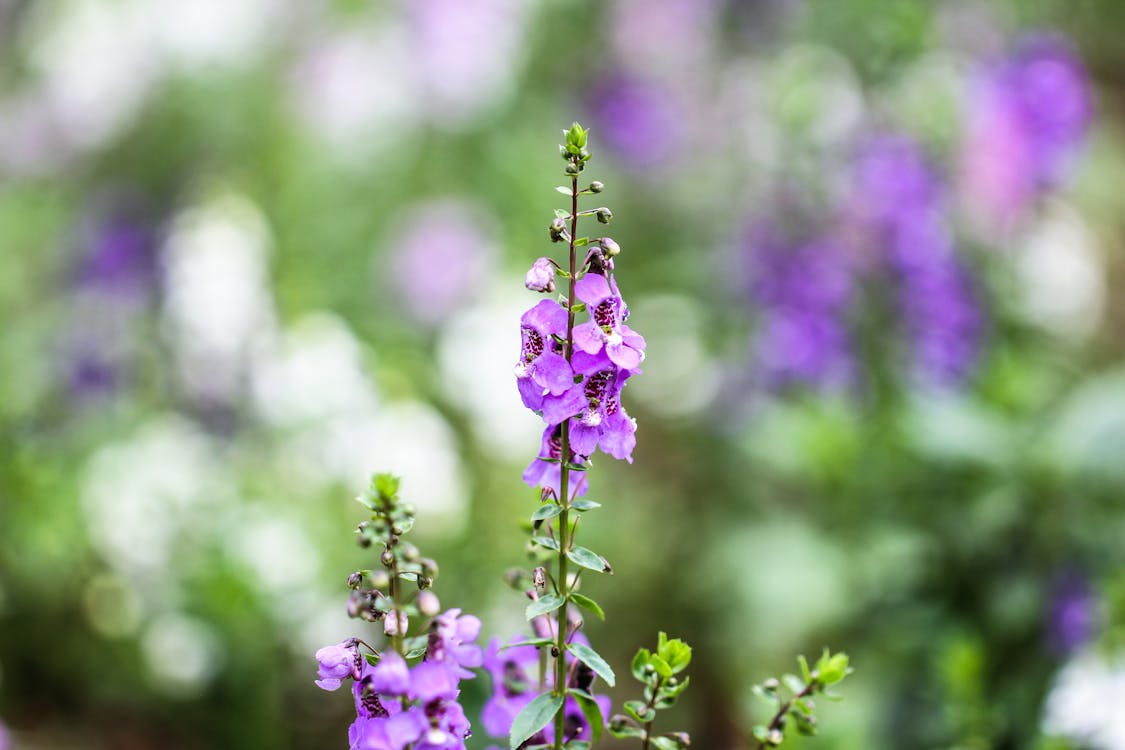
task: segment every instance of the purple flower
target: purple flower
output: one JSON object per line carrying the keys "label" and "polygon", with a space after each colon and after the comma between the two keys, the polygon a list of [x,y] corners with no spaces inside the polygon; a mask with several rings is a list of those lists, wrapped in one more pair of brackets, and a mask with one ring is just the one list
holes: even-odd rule
{"label": "purple flower", "polygon": [[343,679],[356,676],[359,671],[359,664],[360,658],[354,640],[349,639],[336,645],[323,647],[317,651],[315,656],[318,661],[318,671],[319,679],[314,682],[319,687],[328,691],[334,691],[339,688]]}
{"label": "purple flower", "polygon": [[461,615],[461,609],[450,609],[435,619],[430,634],[427,650],[426,660],[445,662],[454,667],[462,679],[471,679],[474,675],[466,669],[480,667],[482,663],[482,650],[474,642],[480,634],[481,622],[477,617],[470,615]]}
{"label": "purple flower", "polygon": [[531,291],[542,292],[553,292],[555,288],[555,268],[549,258],[541,257],[535,261],[525,276],[525,287]]}
{"label": "purple flower", "polygon": [[575,371],[583,376],[582,391],[587,403],[583,411],[570,420],[570,445],[578,455],[590,456],[597,447],[617,459],[632,462],[632,452],[636,443],[635,435],[636,423],[624,410],[620,402],[620,394],[626,380],[639,371],[618,368],[603,352],[593,356],[581,351],[575,353],[573,361]]}
{"label": "purple flower", "polygon": [[980,73],[972,99],[969,130],[963,154],[965,183],[973,208],[990,221],[1008,224],[1026,210],[1040,190],[1060,181],[1088,130],[1092,109],[1089,87],[1083,66],[1067,41],[1056,35],[1038,34],[1023,38],[1014,54]]}
{"label": "purple flower", "polygon": [[573,334],[576,347],[592,355],[604,352],[615,365],[626,370],[633,370],[640,365],[645,347],[645,340],[623,323],[628,316],[628,309],[616,289],[607,278],[598,274],[588,273],[575,283],[575,292],[579,299],[585,303],[590,314],[590,320],[574,328]]}
{"label": "purple flower", "polygon": [[424,704],[437,700],[451,700],[457,696],[458,692],[459,673],[454,666],[441,662],[426,661],[412,668],[410,675],[410,686],[411,694]]}
{"label": "purple flower", "polygon": [[591,87],[588,104],[596,131],[600,134],[606,148],[624,165],[639,172],[673,159],[684,137],[681,114],[672,90],[657,81],[619,72],[605,76]]}
{"label": "purple flower", "polygon": [[370,684],[372,689],[381,694],[390,695],[406,695],[410,690],[410,673],[405,661],[398,653],[389,650],[384,652],[379,662],[370,672]]}
{"label": "purple flower", "polygon": [[[561,498],[561,468],[560,463],[562,456],[561,431],[560,425],[556,424],[547,426],[543,434],[541,448],[537,458],[533,459],[523,473],[523,481],[531,487],[540,487],[554,492],[555,498]],[[569,481],[569,490],[572,499],[586,494],[587,486],[585,472],[571,471]],[[569,459],[572,463],[576,463],[582,459],[572,449]],[[585,406],[584,400],[575,411]],[[581,398],[582,394],[581,389],[576,389]]]}
{"label": "purple flower", "polygon": [[542,300],[521,317],[522,348],[520,358],[515,367],[517,383],[524,406],[540,413],[548,423],[557,424],[581,410],[585,404],[580,390],[575,388],[573,369],[560,352],[555,336],[565,337],[567,330],[567,312],[554,300]]}
{"label": "purple flower", "polygon": [[747,233],[745,243],[750,295],[760,312],[754,348],[758,374],[769,387],[776,388],[797,384],[829,388],[842,386],[851,379],[853,367],[851,341],[845,326],[852,293],[851,275],[841,245],[826,239],[794,243],[771,223],[759,223]]}
{"label": "purple flower", "polygon": [[1075,571],[1069,571],[1057,576],[1051,587],[1047,611],[1047,631],[1048,643],[1055,651],[1063,653],[1070,652],[1087,642],[1095,633],[1097,616],[1097,601],[1086,578]]}

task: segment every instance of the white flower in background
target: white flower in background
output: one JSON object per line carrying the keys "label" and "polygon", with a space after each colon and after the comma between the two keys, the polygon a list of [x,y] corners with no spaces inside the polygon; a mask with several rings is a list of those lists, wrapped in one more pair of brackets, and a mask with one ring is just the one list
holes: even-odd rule
{"label": "white flower in background", "polygon": [[237,66],[249,64],[267,53],[279,30],[283,28],[288,4],[282,0],[173,0],[143,0],[140,4],[145,11],[146,32],[152,39],[158,51],[172,63],[189,72],[209,66]]}
{"label": "white flower in background", "polygon": [[401,0],[409,32],[410,64],[403,72],[409,71],[427,117],[438,128],[455,128],[467,123],[511,95],[524,58],[524,40],[527,17],[534,4],[525,0]]}
{"label": "white flower in background", "polygon": [[250,349],[256,339],[274,331],[274,312],[267,271],[269,240],[266,224],[257,207],[243,197],[230,195],[213,199],[181,213],[175,221],[164,250],[164,273],[165,293],[164,328],[173,346],[181,379],[189,393],[207,400],[229,401],[240,389]]}
{"label": "white flower in background", "polygon": [[703,340],[704,326],[703,313],[698,303],[686,297],[670,295],[642,297],[631,308],[630,322],[643,327],[647,334],[647,347],[643,364],[644,377],[632,379],[622,394],[626,403],[634,396],[645,408],[667,416],[684,416],[699,412],[710,404],[719,391],[720,371],[705,349]]}
{"label": "white flower in background", "polygon": [[1083,341],[1090,338],[1100,325],[1105,304],[1107,282],[1097,239],[1078,213],[1068,205],[1054,200],[1045,213],[1032,228],[1015,258],[1017,277],[1020,283],[1020,303],[1028,319],[1060,337]]}
{"label": "white flower in background", "polygon": [[526,460],[530,450],[540,443],[543,429],[542,420],[523,407],[511,368],[520,354],[520,336],[518,328],[503,325],[498,322],[519,320],[531,297],[522,288],[520,277],[502,277],[487,290],[481,303],[455,314],[442,330],[437,353],[443,389],[449,398],[468,412],[473,430],[480,444],[489,446],[502,457],[514,460]]}
{"label": "white flower in background", "polygon": [[218,671],[221,665],[222,656],[220,639],[209,625],[203,621],[177,612],[168,612],[153,620],[146,629],[141,640],[141,647],[149,673],[156,687],[167,693],[181,697],[190,697],[202,692],[210,680]]}
{"label": "white flower in background", "polygon": [[191,422],[175,416],[158,416],[138,429],[130,440],[104,445],[90,458],[83,472],[81,498],[92,543],[115,568],[132,580],[151,581],[167,577],[169,562],[183,540],[197,534],[215,508],[229,501],[231,482],[208,437]]}
{"label": "white flower in background", "polygon": [[251,383],[255,406],[267,422],[280,428],[296,428],[325,419],[372,413],[379,399],[375,385],[367,374],[362,344],[342,319],[328,312],[313,312],[303,316],[277,337],[260,343],[253,360]]}
{"label": "white flower in background", "polygon": [[1120,655],[1111,657],[1091,648],[1078,653],[1067,662],[1056,676],[1054,684],[1046,700],[1042,723],[1044,734],[1062,737],[1094,750],[1125,750],[1125,681],[1125,659]]}
{"label": "white flower in background", "polygon": [[290,74],[290,96],[297,115],[314,134],[329,145],[351,156],[356,152],[368,153],[401,141],[413,126],[417,116],[417,96],[408,73],[413,63],[408,35],[400,22],[383,17],[378,24],[371,23],[313,35],[306,48],[299,56]]}
{"label": "white flower in background", "polygon": [[320,557],[303,525],[296,520],[285,516],[275,507],[251,507],[226,518],[223,525],[226,532],[224,543],[228,554],[250,572],[253,581],[265,595],[272,597],[281,590],[288,592],[308,588],[316,582],[320,567]]}

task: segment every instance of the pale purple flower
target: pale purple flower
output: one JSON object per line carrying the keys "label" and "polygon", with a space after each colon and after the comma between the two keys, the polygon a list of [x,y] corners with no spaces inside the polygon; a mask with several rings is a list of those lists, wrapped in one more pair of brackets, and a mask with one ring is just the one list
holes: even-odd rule
{"label": "pale purple flower", "polygon": [[426,660],[441,661],[454,667],[462,679],[468,679],[475,676],[466,669],[480,667],[482,662],[482,652],[480,647],[474,643],[480,633],[481,625],[480,619],[472,615],[462,615],[460,609],[450,609],[435,619],[431,629],[427,650]]}
{"label": "pale purple flower", "polygon": [[351,677],[355,677],[359,671],[358,663],[360,659],[354,640],[350,639],[339,644],[323,647],[316,652],[315,656],[318,661],[318,673],[319,679],[315,681],[316,686],[328,691],[334,691],[339,688],[342,680]]}
{"label": "pale purple flower", "polygon": [[372,689],[381,694],[394,695],[402,695],[407,694],[410,688],[411,675],[405,660],[397,653],[392,650],[385,650],[379,662],[370,672],[370,684]]}
{"label": "pale purple flower", "polygon": [[555,268],[550,259],[542,257],[535,261],[525,276],[525,287],[531,291],[542,292],[553,292],[555,288]]}
{"label": "pale purple flower", "polygon": [[605,276],[589,272],[575,283],[575,292],[578,298],[587,305],[591,320],[574,328],[573,333],[575,346],[589,354],[596,355],[604,351],[608,358],[618,367],[629,370],[635,370],[642,360],[646,344],[644,338],[624,324],[628,316],[628,310],[617,290],[615,283],[611,284]]}
{"label": "pale purple flower", "polygon": [[970,207],[984,219],[1006,226],[1028,209],[1040,190],[1061,181],[1086,134],[1092,114],[1091,93],[1084,68],[1068,42],[1057,35],[1036,34],[1024,38],[1010,57],[994,63],[979,74],[972,97],[969,128],[962,156],[964,180]]}
{"label": "pale purple flower", "polygon": [[1074,650],[1086,643],[1095,634],[1097,623],[1097,600],[1086,577],[1071,569],[1057,576],[1050,587],[1046,617],[1048,645],[1057,652],[1066,653]]}
{"label": "pale purple flower", "polygon": [[422,204],[409,212],[403,230],[391,240],[389,248],[391,272],[395,287],[407,312],[419,322],[429,325],[439,324],[470,301],[487,276],[494,253],[485,224],[480,218],[481,210],[464,203],[448,200]]}
{"label": "pale purple flower", "polygon": [[599,135],[599,141],[624,166],[639,172],[673,160],[684,137],[681,112],[671,89],[659,82],[622,71],[606,75],[589,88],[588,105],[594,129]]}
{"label": "pale purple flower", "polygon": [[526,407],[540,413],[548,423],[557,424],[582,409],[585,403],[580,390],[575,388],[573,369],[561,353],[554,336],[565,337],[567,329],[567,312],[554,300],[542,300],[521,317],[522,348],[519,360],[514,369],[521,397]]}

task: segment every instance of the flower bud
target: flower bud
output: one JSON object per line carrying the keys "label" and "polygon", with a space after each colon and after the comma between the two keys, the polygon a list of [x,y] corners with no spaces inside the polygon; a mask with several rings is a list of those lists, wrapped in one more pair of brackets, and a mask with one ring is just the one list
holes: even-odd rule
{"label": "flower bud", "polygon": [[609,721],[608,726],[611,732],[615,733],[623,731],[631,724],[628,718],[623,715],[618,714],[611,717]]}
{"label": "flower bud", "polygon": [[596,241],[602,250],[602,254],[608,257],[614,257],[620,254],[620,246],[616,241],[608,237],[602,237]]}
{"label": "flower bud", "polygon": [[549,226],[549,236],[552,242],[559,242],[563,241],[565,233],[565,223],[563,219],[556,217]]}
{"label": "flower bud", "polygon": [[554,267],[549,259],[544,256],[535,261],[525,276],[525,287],[531,291],[551,293],[556,289],[554,281],[555,273]]}
{"label": "flower bud", "polygon": [[778,679],[771,677],[764,681],[762,685],[763,689],[770,691],[775,691],[779,689],[780,685]]}
{"label": "flower bud", "polygon": [[348,576],[347,583],[348,588],[353,589],[358,589],[361,584],[363,576],[360,571],[355,571]]}
{"label": "flower bud", "polygon": [[534,569],[533,574],[533,582],[536,589],[541,592],[545,590],[546,586],[546,571],[544,567],[540,566]]}
{"label": "flower bud", "polygon": [[578,176],[580,169],[578,165],[572,162],[571,162],[566,165],[565,169],[565,173],[569,176]]}
{"label": "flower bud", "polygon": [[402,543],[399,547],[404,560],[408,562],[415,562],[419,557],[419,551],[417,547],[410,543]]}
{"label": "flower bud", "polygon": [[775,728],[769,731],[766,738],[767,744],[775,747],[780,746],[784,739],[784,735],[780,730]]}
{"label": "flower bud", "polygon": [[435,617],[440,611],[440,602],[437,596],[431,591],[425,590],[418,594],[415,602],[421,614],[426,617]]}
{"label": "flower bud", "polygon": [[385,570],[376,570],[371,572],[369,577],[374,589],[381,590],[385,590],[389,588],[390,582],[390,576]]}
{"label": "flower bud", "polygon": [[381,562],[384,566],[389,567],[393,566],[395,562],[394,554],[389,548],[383,551],[380,557]]}
{"label": "flower bud", "polygon": [[604,184],[599,181],[592,181],[588,189],[592,193],[601,193],[604,189]]}
{"label": "flower bud", "polygon": [[604,224],[609,224],[613,217],[612,211],[606,207],[601,207],[597,209],[596,215],[598,222]]}
{"label": "flower bud", "polygon": [[394,611],[387,614],[384,620],[384,632],[386,636],[402,635],[406,635],[409,626],[409,622],[406,613],[401,611]]}

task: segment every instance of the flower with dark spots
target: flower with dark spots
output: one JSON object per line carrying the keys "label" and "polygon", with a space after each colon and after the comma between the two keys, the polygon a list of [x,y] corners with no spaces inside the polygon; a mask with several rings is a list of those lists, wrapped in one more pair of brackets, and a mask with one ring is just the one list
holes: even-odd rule
{"label": "flower with dark spots", "polygon": [[549,258],[541,257],[535,261],[525,276],[525,287],[531,291],[542,292],[553,292],[555,288],[555,268]]}
{"label": "flower with dark spots", "polygon": [[574,372],[561,352],[555,336],[564,337],[567,331],[567,312],[554,300],[542,300],[521,317],[522,348],[519,360],[514,369],[522,401],[527,408],[541,413],[547,422],[557,423],[578,412],[584,406],[580,393],[574,390]]}
{"label": "flower with dark spots", "polygon": [[575,353],[573,363],[575,371],[584,376],[582,387],[586,402],[584,410],[570,420],[570,439],[572,447],[577,454],[590,456],[597,447],[617,459],[632,462],[632,452],[636,443],[635,435],[636,423],[621,406],[620,397],[621,391],[627,379],[640,371],[618,368],[604,353],[590,355],[580,351]]}
{"label": "flower with dark spots", "polygon": [[[523,473],[522,477],[525,483],[532,487],[539,487],[552,491],[557,499],[561,496],[561,467],[560,463],[562,455],[561,425],[555,424],[547,427],[543,434],[541,448],[537,458],[533,459]],[[584,495],[587,490],[585,472],[574,471],[570,472],[569,491],[572,499]],[[574,463],[584,460],[572,448],[569,460]],[[580,398],[584,398],[581,388],[576,388]],[[582,401],[576,411],[582,409],[587,402]]]}
{"label": "flower with dark spots", "polygon": [[573,334],[576,347],[589,354],[595,355],[603,351],[614,364],[623,369],[632,370],[638,367],[643,358],[645,339],[623,323],[628,316],[628,309],[617,290],[606,277],[595,273],[589,273],[575,283],[575,293],[580,300],[585,303],[590,314],[590,321],[574,327]]}

